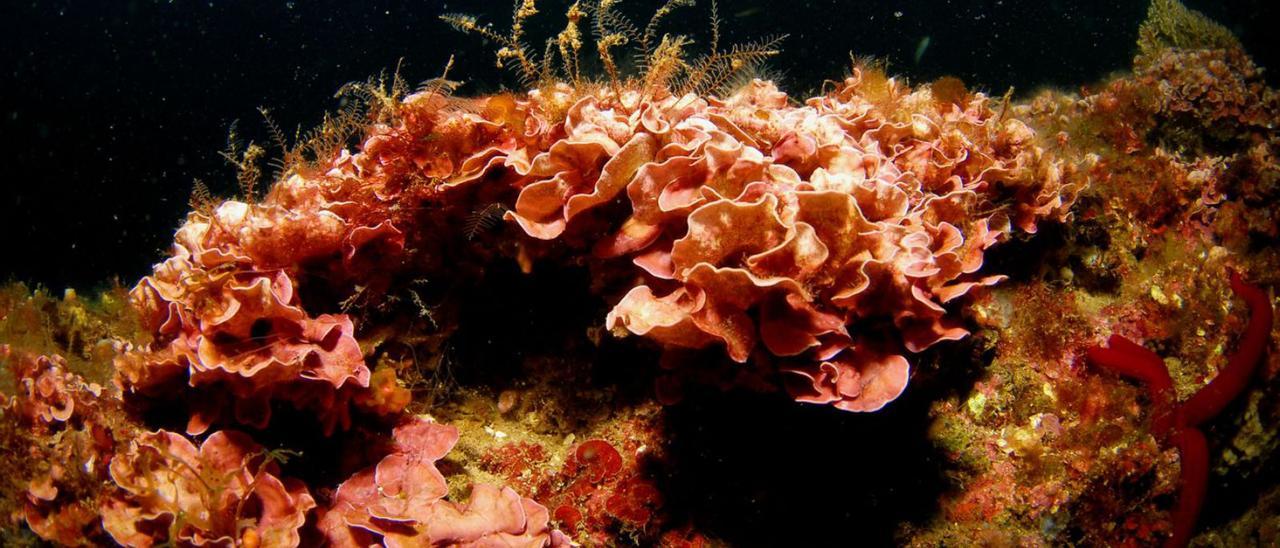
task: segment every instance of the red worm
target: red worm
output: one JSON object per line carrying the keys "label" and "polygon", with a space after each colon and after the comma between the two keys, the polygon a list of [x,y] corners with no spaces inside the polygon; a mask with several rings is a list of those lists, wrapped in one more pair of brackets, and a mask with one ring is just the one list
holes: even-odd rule
{"label": "red worm", "polygon": [[1178,500],[1171,516],[1173,528],[1171,535],[1165,543],[1165,548],[1181,548],[1187,546],[1195,527],[1207,491],[1208,469],[1208,451],[1205,436],[1196,428],[1184,428],[1173,434],[1172,441],[1179,451],[1181,469]]}
{"label": "red worm", "polygon": [[1202,388],[1182,405],[1182,421],[1189,426],[1197,426],[1215,416],[1243,390],[1252,376],[1266,347],[1273,323],[1273,311],[1266,293],[1258,287],[1245,283],[1236,272],[1231,272],[1231,286],[1236,295],[1246,301],[1250,310],[1250,319],[1237,351],[1229,360],[1228,365],[1206,386]]}
{"label": "red worm", "polygon": [[1247,303],[1250,310],[1250,319],[1236,352],[1229,358],[1227,366],[1208,384],[1183,403],[1175,405],[1171,378],[1162,360],[1154,352],[1115,334],[1108,339],[1108,347],[1095,347],[1087,351],[1086,359],[1094,365],[1145,384],[1152,400],[1152,432],[1179,450],[1181,471],[1177,504],[1171,515],[1173,530],[1165,544],[1166,548],[1181,548],[1188,545],[1206,496],[1208,475],[1208,452],[1207,441],[1198,426],[1215,416],[1243,391],[1256,369],[1267,346],[1273,323],[1273,311],[1267,292],[1245,282],[1232,270],[1230,280],[1233,292]]}

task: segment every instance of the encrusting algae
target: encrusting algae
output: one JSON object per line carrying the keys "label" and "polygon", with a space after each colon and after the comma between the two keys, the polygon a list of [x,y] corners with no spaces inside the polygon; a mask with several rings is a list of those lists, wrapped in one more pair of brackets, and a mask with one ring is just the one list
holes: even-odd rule
{"label": "encrusting algae", "polygon": [[[857,61],[819,96],[799,101],[752,75],[777,52],[781,38],[724,47],[714,1],[707,41],[661,30],[690,0],[666,0],[642,27],[613,0],[572,3],[563,30],[532,49],[526,26],[540,6],[520,0],[506,35],[468,15],[445,15],[448,24],[496,44],[498,64],[513,70],[526,91],[462,98],[448,72],[413,89],[396,73],[344,86],[340,93],[358,100],[307,134],[288,139],[262,110],[275,147],[241,143],[233,131],[223,155],[238,173],[239,198],[218,199],[200,182],[169,256],[133,287],[91,300],[13,286],[0,293],[0,359],[14,372],[0,423],[6,470],[7,541],[69,544],[290,546],[617,545],[693,546],[830,541],[863,516],[839,506],[883,495],[862,475],[897,476],[864,467],[887,441],[858,434],[892,429],[936,452],[939,495],[909,516],[889,516],[891,540],[910,545],[1230,545],[1275,540],[1275,523],[1259,511],[1200,519],[1208,486],[1274,476],[1277,422],[1271,288],[1277,284],[1280,100],[1228,31],[1173,0],[1154,0],[1133,71],[1075,94],[1047,91],[1025,100],[989,97],[950,77],[915,87],[871,61]],[[767,410],[771,425],[738,425],[761,455],[769,470],[748,469],[735,482],[762,486],[790,468],[805,471],[799,497],[681,497],[704,486],[681,471],[737,431],[686,425],[726,402]],[[724,524],[736,512],[818,514],[811,527],[744,540],[756,523]],[[1244,491],[1274,506],[1275,484]],[[824,441],[776,449],[797,435]]]}

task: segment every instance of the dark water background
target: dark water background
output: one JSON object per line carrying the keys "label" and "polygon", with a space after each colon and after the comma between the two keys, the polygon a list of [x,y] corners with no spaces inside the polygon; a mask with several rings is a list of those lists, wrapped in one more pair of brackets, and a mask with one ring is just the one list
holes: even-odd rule
{"label": "dark water background", "polygon": [[[245,137],[268,143],[256,106],[266,106],[283,128],[308,127],[336,105],[332,93],[343,84],[401,64],[401,72],[411,83],[438,75],[450,53],[457,55],[453,78],[469,81],[461,93],[483,93],[513,80],[493,68],[493,48],[472,36],[462,36],[435,18],[443,12],[469,12],[504,29],[511,19],[508,1],[431,2],[339,1],[10,1],[0,2],[0,159],[0,277],[40,283],[56,289],[66,286],[89,288],[115,276],[129,284],[162,258],[184,213],[193,178],[201,178],[222,196],[234,193],[233,173],[218,155],[233,119]],[[790,35],[774,65],[785,73],[784,88],[799,96],[818,88],[824,78],[838,78],[848,64],[848,53],[888,58],[891,70],[917,82],[954,74],[977,88],[1000,94],[1013,85],[1022,94],[1043,86],[1079,86],[1129,67],[1138,26],[1146,12],[1146,0],[928,0],[900,1],[826,0],[779,2],[720,0],[724,43],[781,33]],[[1275,28],[1280,10],[1273,0],[1187,1],[1238,33],[1261,66],[1280,67]],[[545,0],[529,34],[535,45],[561,25],[565,2]],[[677,17],[676,25],[705,32],[707,1]],[[623,4],[646,16],[659,1],[628,0]],[[912,58],[926,35],[930,44],[918,63]]]}

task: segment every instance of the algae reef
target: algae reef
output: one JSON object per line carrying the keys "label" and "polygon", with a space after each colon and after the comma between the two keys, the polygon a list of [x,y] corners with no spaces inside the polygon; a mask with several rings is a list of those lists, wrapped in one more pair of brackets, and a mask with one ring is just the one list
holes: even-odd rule
{"label": "algae reef", "polygon": [[[789,94],[762,75],[786,42],[773,36],[734,44],[716,3],[668,0],[644,15],[622,0],[556,4],[520,0],[507,27],[457,13],[441,18],[485,43],[515,81],[511,90],[469,95],[455,60],[416,87],[398,69],[340,88],[341,106],[311,131],[285,132],[263,108],[268,144],[249,142],[233,127],[222,155],[234,170],[234,184],[194,183],[188,211],[166,256],[141,281],[90,297],[13,284],[0,293],[0,359],[10,372],[0,421],[6,543],[270,546],[752,546],[866,543],[921,546],[1056,545],[1262,546],[1277,541],[1277,397],[1274,310],[1279,258],[1280,98],[1231,32],[1173,0],[1152,1],[1131,71],[1070,91],[989,94],[952,77],[912,83],[878,60],[858,57],[810,98]],[[563,17],[550,36],[535,35],[530,21]],[[677,23],[689,13],[707,16],[705,28],[685,32]]]}

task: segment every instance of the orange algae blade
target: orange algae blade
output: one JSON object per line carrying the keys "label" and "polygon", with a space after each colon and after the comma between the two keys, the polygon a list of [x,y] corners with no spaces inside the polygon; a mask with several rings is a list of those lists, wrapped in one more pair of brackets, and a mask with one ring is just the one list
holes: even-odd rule
{"label": "orange algae blade", "polygon": [[640,133],[631,138],[605,165],[593,193],[574,195],[567,200],[564,210],[565,219],[570,220],[585,210],[609,201],[625,189],[640,168],[652,161],[657,149],[657,141],[648,134]]}

